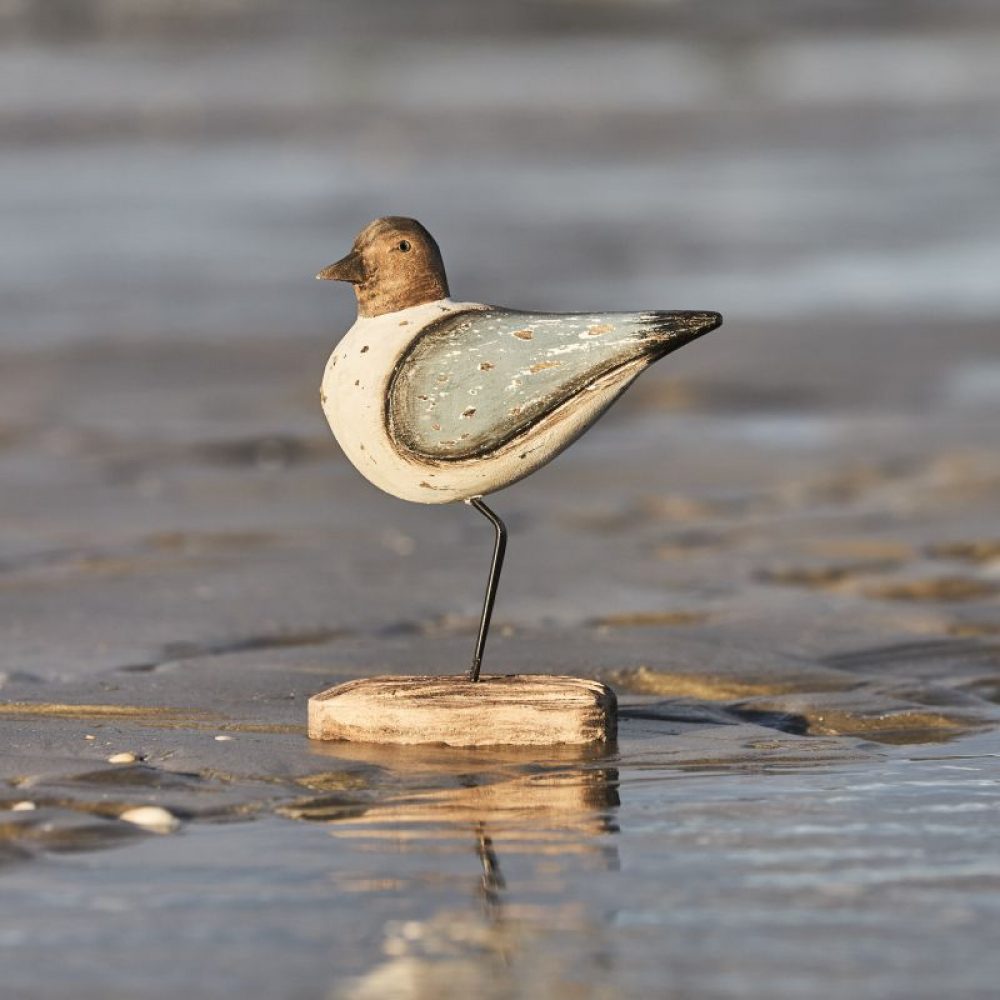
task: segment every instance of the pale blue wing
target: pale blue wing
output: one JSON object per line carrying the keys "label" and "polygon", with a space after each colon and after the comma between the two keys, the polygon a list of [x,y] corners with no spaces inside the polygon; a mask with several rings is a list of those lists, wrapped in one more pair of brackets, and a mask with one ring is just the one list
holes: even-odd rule
{"label": "pale blue wing", "polygon": [[397,367],[387,399],[388,426],[397,443],[418,456],[441,461],[466,459],[489,453],[507,443],[594,381],[637,358],[661,356],[719,325],[721,318],[716,313],[670,312],[558,314],[528,313],[488,307],[450,314],[430,325],[417,339]]}

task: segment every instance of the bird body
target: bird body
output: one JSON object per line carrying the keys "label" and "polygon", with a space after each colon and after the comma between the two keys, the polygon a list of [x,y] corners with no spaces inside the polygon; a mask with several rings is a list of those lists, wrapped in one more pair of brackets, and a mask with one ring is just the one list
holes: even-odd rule
{"label": "bird body", "polygon": [[529,313],[443,298],[372,317],[361,316],[331,354],[322,383],[323,408],[334,434],[348,458],[375,486],[403,499],[435,505],[490,494],[517,481],[551,460],[589,427],[652,361],[718,324],[714,313],[611,313],[559,314]]}

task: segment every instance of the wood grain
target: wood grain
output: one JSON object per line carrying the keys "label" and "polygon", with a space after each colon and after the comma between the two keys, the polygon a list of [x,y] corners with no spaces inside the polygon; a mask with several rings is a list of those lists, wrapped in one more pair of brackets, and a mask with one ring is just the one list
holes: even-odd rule
{"label": "wood grain", "polygon": [[617,730],[617,698],[612,690],[597,681],[567,676],[510,675],[484,677],[476,684],[462,677],[388,676],[350,681],[309,698],[308,732],[311,739],[401,744],[443,744],[456,746],[585,744],[614,741]]}

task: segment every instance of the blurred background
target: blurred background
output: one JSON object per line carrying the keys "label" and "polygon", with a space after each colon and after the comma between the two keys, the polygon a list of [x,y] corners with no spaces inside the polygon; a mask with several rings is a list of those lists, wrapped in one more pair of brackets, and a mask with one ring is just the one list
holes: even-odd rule
{"label": "blurred background", "polygon": [[[385,213],[417,216],[439,238],[455,297],[539,310],[686,308],[721,310],[726,326],[647,375],[608,419],[620,435],[594,433],[554,466],[571,477],[596,462],[587,489],[568,494],[546,469],[552,495],[512,490],[539,509],[553,499],[617,507],[648,490],[759,490],[856,462],[909,470],[966,448],[992,449],[1000,396],[1000,197],[1000,11],[989,0],[791,3],[780,0],[531,0],[486,4],[376,0],[1,0],[0,5],[0,218],[0,435],[7,557],[50,560],[78,545],[127,544],[154,531],[261,528],[262,521],[305,532],[370,521],[373,530],[430,530],[455,521],[381,497],[341,461],[315,399],[325,359],[356,313],[349,289],[313,281],[316,270],[341,256],[363,224]],[[621,489],[607,460],[610,453],[660,478]],[[255,619],[244,584],[230,592],[230,611]],[[299,595],[278,616],[296,617]]]}
{"label": "blurred background", "polygon": [[458,296],[548,309],[711,305],[741,323],[807,322],[821,316],[852,322],[973,322],[996,318],[1000,151],[1000,14],[990,0],[790,3],[779,0],[523,0],[490,4],[331,0],[5,0],[0,4],[3,244],[2,281],[4,343],[37,349],[69,342],[233,339],[280,333],[286,340],[342,330],[352,317],[349,297],[307,281],[368,219],[385,214],[417,215],[439,236]]}
{"label": "blurred background", "polygon": [[[641,528],[621,546],[647,552],[669,532],[745,526],[751,514],[780,523],[825,511],[827,479],[850,480],[839,498],[885,515],[880,531],[901,530],[902,501],[943,476],[957,491],[994,481],[1000,392],[1000,59],[1000,11],[988,0],[788,3],[781,0],[524,0],[506,3],[279,0],[1,0],[0,5],[0,255],[0,444],[3,556],[12,575],[47,573],[47,599],[13,586],[5,619],[14,668],[58,676],[158,657],[178,637],[212,643],[264,621],[274,630],[377,627],[391,614],[473,616],[481,526],[380,495],[343,462],[316,402],[324,360],[356,314],[350,289],[312,280],[370,219],[390,213],[419,217],[441,243],[454,297],[545,311],[681,308],[721,310],[725,327],[650,371],[596,430],[556,463],[506,494],[523,532],[569,531],[541,565],[512,562],[506,610],[517,619],[578,621],[597,607],[661,606],[664,586],[683,604],[720,585],[715,567],[682,579],[660,563],[642,579],[592,580],[595,529]],[[985,530],[951,507],[951,533]],[[415,592],[407,555],[427,566],[426,586]],[[172,532],[181,555],[165,561],[155,541]],[[210,532],[257,534],[228,547]],[[567,588],[568,553],[577,551],[580,571]],[[145,579],[146,604],[131,583]]]}

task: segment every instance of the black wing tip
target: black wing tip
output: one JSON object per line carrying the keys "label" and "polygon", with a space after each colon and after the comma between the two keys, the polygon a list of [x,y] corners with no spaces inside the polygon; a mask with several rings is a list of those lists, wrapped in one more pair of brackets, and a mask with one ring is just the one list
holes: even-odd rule
{"label": "black wing tip", "polygon": [[650,339],[656,345],[654,349],[657,356],[664,356],[697,339],[722,325],[723,319],[722,314],[712,311],[659,311],[648,314],[651,332]]}
{"label": "black wing tip", "polygon": [[723,324],[723,316],[718,312],[702,310],[686,310],[684,311],[654,311],[649,314],[656,331],[699,334],[710,332]]}
{"label": "black wing tip", "polygon": [[707,311],[695,314],[695,315],[703,317],[706,325],[702,332],[709,332],[720,327],[723,323],[723,317],[720,313],[712,311]]}

